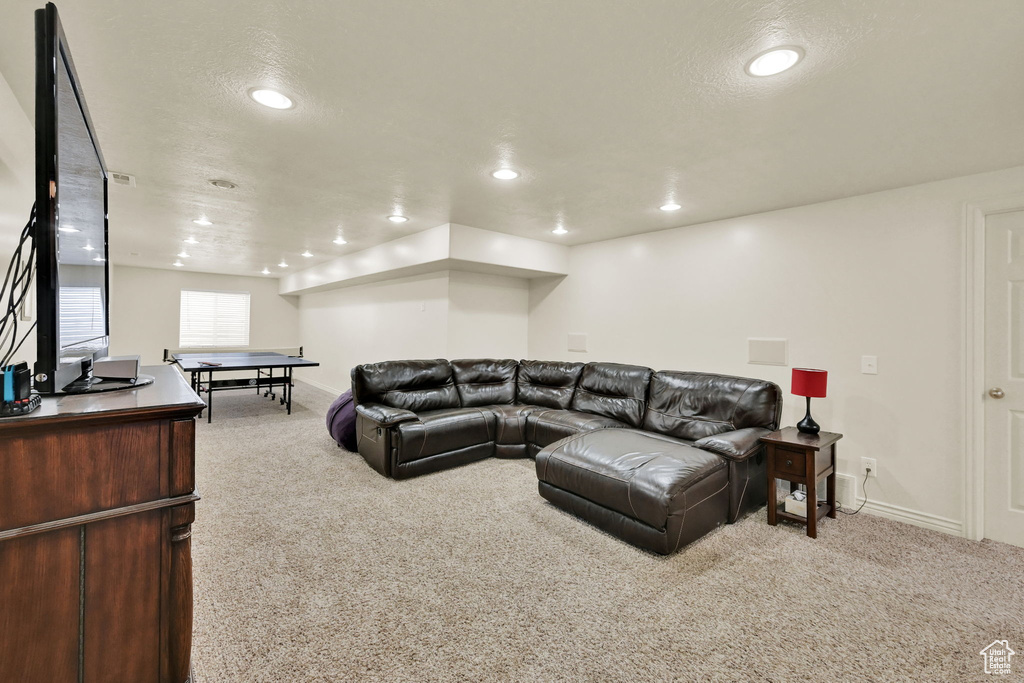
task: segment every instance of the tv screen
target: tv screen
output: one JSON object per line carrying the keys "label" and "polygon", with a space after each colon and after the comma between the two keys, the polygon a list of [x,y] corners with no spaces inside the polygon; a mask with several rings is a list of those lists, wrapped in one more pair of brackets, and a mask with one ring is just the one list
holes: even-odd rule
{"label": "tv screen", "polygon": [[93,359],[106,355],[109,344],[107,242],[107,172],[55,6],[51,3],[36,13],[37,67],[36,117],[37,176],[37,303],[38,311],[36,389],[42,393],[59,393],[76,381],[86,379]]}

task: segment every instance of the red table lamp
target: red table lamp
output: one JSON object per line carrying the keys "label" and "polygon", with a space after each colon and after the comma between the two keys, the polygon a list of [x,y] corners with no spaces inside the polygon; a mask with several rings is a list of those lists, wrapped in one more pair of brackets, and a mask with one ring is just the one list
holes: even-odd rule
{"label": "red table lamp", "polygon": [[810,411],[810,398],[815,397],[821,398],[826,397],[827,371],[807,368],[792,368],[792,394],[807,397],[807,403],[806,415],[797,425],[798,430],[802,433],[815,435],[819,433],[820,429],[819,425],[812,419]]}

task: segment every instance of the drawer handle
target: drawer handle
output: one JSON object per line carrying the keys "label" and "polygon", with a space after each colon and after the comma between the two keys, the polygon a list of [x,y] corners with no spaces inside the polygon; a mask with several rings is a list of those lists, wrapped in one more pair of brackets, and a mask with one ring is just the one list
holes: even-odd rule
{"label": "drawer handle", "polygon": [[792,466],[793,463],[792,460],[787,460],[786,462],[787,466]]}

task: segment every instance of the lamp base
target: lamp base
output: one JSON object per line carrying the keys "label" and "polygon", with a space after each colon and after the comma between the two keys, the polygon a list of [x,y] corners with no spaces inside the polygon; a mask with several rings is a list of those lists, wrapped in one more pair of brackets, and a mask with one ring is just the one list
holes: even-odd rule
{"label": "lamp base", "polygon": [[820,432],[820,426],[812,419],[810,411],[810,397],[807,397],[807,408],[805,417],[797,424],[798,431],[805,434],[816,435]]}

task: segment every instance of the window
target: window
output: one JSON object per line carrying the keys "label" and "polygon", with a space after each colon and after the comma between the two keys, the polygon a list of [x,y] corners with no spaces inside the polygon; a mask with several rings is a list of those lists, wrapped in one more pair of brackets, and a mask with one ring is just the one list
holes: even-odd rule
{"label": "window", "polygon": [[249,326],[250,296],[249,292],[236,292],[181,290],[179,348],[244,347],[249,346]]}
{"label": "window", "polygon": [[61,286],[59,292],[59,324],[60,344],[62,348],[107,335],[101,287]]}

